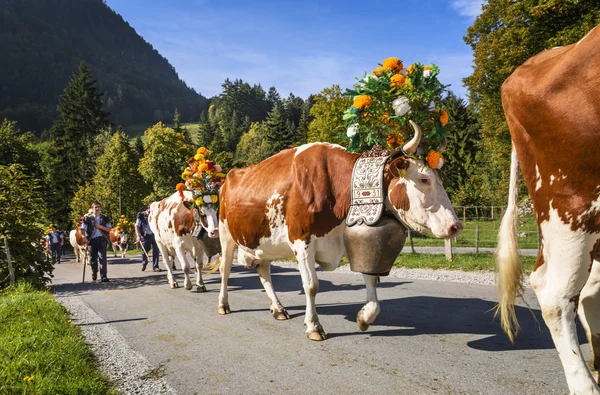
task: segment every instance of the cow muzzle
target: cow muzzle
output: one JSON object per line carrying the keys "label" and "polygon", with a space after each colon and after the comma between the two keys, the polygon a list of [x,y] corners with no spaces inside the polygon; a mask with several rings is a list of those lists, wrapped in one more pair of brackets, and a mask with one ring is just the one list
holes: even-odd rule
{"label": "cow muzzle", "polygon": [[219,230],[218,228],[213,230],[209,232],[208,233],[210,238],[218,238],[219,236]]}

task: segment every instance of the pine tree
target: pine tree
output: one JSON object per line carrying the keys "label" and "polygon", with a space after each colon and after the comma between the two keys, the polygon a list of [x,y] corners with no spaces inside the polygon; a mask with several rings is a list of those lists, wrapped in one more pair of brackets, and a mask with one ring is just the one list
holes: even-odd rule
{"label": "pine tree", "polygon": [[103,110],[102,95],[91,76],[91,71],[85,63],[81,62],[77,70],[72,76],[59,101],[58,110],[62,119],[55,121],[50,133],[53,143],[50,154],[56,158],[58,163],[49,168],[50,173],[47,178],[53,181],[54,190],[49,193],[53,206],[50,211],[51,219],[65,230],[69,225],[68,219],[70,211],[69,204],[79,186],[83,185],[90,181],[95,171],[95,165],[94,160],[97,152],[94,148],[95,140],[102,130],[110,127],[109,114]]}
{"label": "pine tree", "polygon": [[294,142],[295,133],[295,129],[292,122],[283,116],[281,105],[275,105],[267,120],[267,133],[266,135],[269,147],[269,156],[277,153],[292,146]]}
{"label": "pine tree", "polygon": [[138,157],[138,162],[144,155],[144,148],[143,141],[141,136],[139,136],[135,139],[134,148]]}
{"label": "pine tree", "polygon": [[181,133],[184,137],[184,138],[189,144],[193,144],[193,142],[190,134],[187,128],[181,126],[180,118],[180,114],[177,108],[176,107],[173,120],[174,122],[174,126],[173,130],[178,133]]}

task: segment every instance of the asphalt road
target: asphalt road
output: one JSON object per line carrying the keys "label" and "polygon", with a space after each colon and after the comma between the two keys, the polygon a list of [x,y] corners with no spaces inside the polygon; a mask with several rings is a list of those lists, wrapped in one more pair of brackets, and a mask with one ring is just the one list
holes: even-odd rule
{"label": "asphalt road", "polygon": [[[132,348],[142,354],[180,394],[455,394],[544,394],[568,392],[561,366],[533,293],[527,289],[526,298],[532,310],[521,306],[516,309],[523,331],[512,346],[492,316],[497,294],[493,286],[404,279],[384,277],[378,287],[382,310],[375,323],[364,333],[358,329],[354,320],[366,297],[362,276],[319,271],[320,289],[317,299],[317,309],[322,324],[329,337],[325,342],[312,342],[305,337],[303,322],[305,300],[298,271],[294,268],[273,266],[273,282],[276,290],[292,318],[286,321],[275,321],[269,312],[268,301],[255,270],[247,270],[235,264],[229,285],[232,314],[220,317],[216,312],[220,277],[217,273],[204,278],[209,292],[199,293],[168,287],[165,273],[141,272],[141,257],[133,256],[125,259],[109,258],[109,283],[91,283],[89,267],[85,284],[81,283],[82,266],[69,259],[55,267],[53,289],[58,295],[79,297],[104,320],[96,325],[112,325]],[[582,347],[589,360],[589,348],[587,344]],[[182,272],[177,270],[176,275],[182,285]],[[580,330],[580,339],[585,339],[584,332]]]}

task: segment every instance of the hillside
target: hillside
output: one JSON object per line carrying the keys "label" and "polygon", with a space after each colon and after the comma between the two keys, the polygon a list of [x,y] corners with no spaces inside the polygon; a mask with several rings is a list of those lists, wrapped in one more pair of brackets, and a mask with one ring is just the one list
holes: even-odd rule
{"label": "hillside", "polygon": [[178,107],[182,122],[196,122],[208,105],[208,100],[187,86],[179,77],[174,68],[121,17],[100,0],[0,0],[3,27],[0,31],[0,51],[4,60],[0,63],[0,119],[7,118],[18,122],[22,130],[40,131],[51,126],[53,120],[57,118],[56,106],[69,78],[82,59],[89,65],[101,91],[105,93],[103,100],[114,124],[126,125],[159,121],[172,122],[174,109]]}

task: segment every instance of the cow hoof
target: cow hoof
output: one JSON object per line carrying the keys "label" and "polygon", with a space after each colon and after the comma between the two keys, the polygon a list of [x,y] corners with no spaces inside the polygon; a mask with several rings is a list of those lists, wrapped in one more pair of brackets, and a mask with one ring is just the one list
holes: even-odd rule
{"label": "cow hoof", "polygon": [[315,341],[321,341],[326,340],[327,336],[325,332],[321,329],[321,330],[310,332],[307,333],[307,336],[310,340]]}
{"label": "cow hoof", "polygon": [[174,282],[170,284],[170,285],[172,289],[179,288],[179,287],[178,283]]}
{"label": "cow hoof", "polygon": [[357,324],[360,330],[364,332],[365,331],[369,328],[369,324],[361,319],[360,317],[357,317]]}
{"label": "cow hoof", "polygon": [[197,286],[197,292],[207,292],[207,289],[205,285],[200,285],[202,286]]}
{"label": "cow hoof", "polygon": [[276,310],[272,311],[272,313],[273,317],[277,320],[286,320],[290,319],[290,315],[289,314],[285,309],[280,309],[282,310]]}
{"label": "cow hoof", "polygon": [[223,305],[219,306],[218,307],[217,311],[219,315],[224,315],[232,313],[228,304],[227,305]]}

